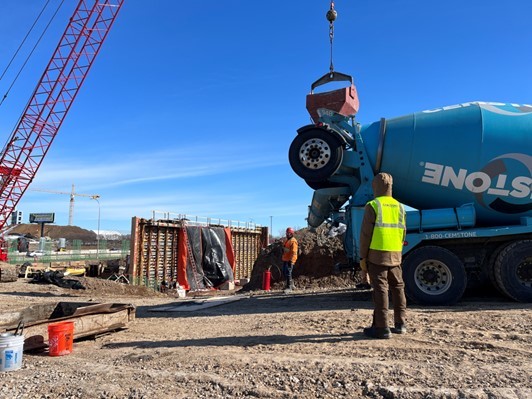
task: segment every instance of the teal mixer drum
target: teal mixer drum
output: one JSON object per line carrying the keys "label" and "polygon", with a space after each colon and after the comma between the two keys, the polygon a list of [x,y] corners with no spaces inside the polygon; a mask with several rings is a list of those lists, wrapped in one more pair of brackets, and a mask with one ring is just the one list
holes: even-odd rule
{"label": "teal mixer drum", "polygon": [[513,222],[524,216],[532,216],[531,186],[532,180],[532,106],[528,105],[479,102],[473,102],[415,113],[362,126],[361,133],[373,171],[391,173],[394,178],[394,196],[403,203],[417,209],[446,208],[457,207],[467,203],[474,203],[478,225],[505,224]]}

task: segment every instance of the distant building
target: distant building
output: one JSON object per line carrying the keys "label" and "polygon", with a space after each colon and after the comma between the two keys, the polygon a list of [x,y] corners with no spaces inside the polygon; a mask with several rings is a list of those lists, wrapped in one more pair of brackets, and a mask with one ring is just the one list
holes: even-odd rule
{"label": "distant building", "polygon": [[11,217],[11,224],[12,226],[20,224],[22,224],[23,220],[23,212],[21,211],[16,210],[12,212]]}
{"label": "distant building", "polygon": [[[100,239],[113,240],[118,240],[122,238],[123,234],[118,231],[108,230],[100,230],[99,233],[99,237]],[[92,230],[92,231],[98,235],[98,231],[96,230]]]}

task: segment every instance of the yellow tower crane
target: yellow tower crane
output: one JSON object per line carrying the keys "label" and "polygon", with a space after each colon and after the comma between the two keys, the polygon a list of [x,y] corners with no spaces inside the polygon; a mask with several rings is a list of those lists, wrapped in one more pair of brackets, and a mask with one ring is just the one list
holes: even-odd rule
{"label": "yellow tower crane", "polygon": [[30,189],[31,191],[42,192],[57,194],[69,195],[70,197],[69,216],[68,225],[72,227],[73,223],[74,205],[76,196],[90,198],[96,200],[100,199],[100,195],[94,194],[83,194],[75,192],[75,187],[73,183],[71,193],[67,192],[56,191],[41,189]]}

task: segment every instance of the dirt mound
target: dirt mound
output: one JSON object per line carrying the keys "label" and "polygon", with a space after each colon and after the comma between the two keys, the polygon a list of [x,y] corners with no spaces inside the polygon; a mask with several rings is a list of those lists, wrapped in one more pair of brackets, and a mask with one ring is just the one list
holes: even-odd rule
{"label": "dirt mound", "polygon": [[50,283],[32,283],[33,279],[19,279],[13,282],[1,283],[1,289],[7,289],[14,294],[20,294],[24,293],[29,296],[55,295],[64,296],[85,296],[104,297],[123,297],[160,298],[168,297],[168,294],[161,293],[145,286],[139,286],[127,284],[105,279],[88,277],[83,277],[65,276],[63,280],[74,280],[80,282],[84,289],[74,289],[65,287],[61,287]]}
{"label": "dirt mound", "polygon": [[[336,265],[346,264],[347,262],[342,242],[343,236],[327,237],[328,228],[321,226],[312,232],[307,228],[296,231],[295,236],[298,241],[300,252],[293,273],[294,281],[297,288],[336,288],[351,287],[357,282],[350,272],[338,273]],[[243,290],[262,290],[262,280],[264,271],[269,269],[271,273],[271,284],[274,289],[283,289],[284,281],[282,274],[282,239],[269,245],[259,256],[254,265],[249,283],[244,286]]]}
{"label": "dirt mound", "polygon": [[87,277],[75,278],[85,287],[87,292],[93,291],[96,294],[100,296],[127,296],[150,297],[167,297],[168,295],[154,290],[145,286],[140,286],[128,284],[124,284],[111,280]]}
{"label": "dirt mound", "polygon": [[[79,240],[86,242],[94,241],[97,239],[97,235],[92,231],[75,226],[66,226],[52,225],[45,224],[44,229],[44,235],[53,239],[65,238],[70,241],[75,240]],[[10,234],[17,234],[26,235],[28,234],[32,237],[39,238],[41,234],[40,230],[41,228],[40,224],[19,224],[10,231]]]}

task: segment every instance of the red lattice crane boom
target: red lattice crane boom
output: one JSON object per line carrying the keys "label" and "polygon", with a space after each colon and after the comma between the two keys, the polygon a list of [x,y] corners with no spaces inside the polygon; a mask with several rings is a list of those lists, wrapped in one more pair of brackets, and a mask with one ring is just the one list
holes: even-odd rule
{"label": "red lattice crane boom", "polygon": [[80,0],[59,42],[55,51],[22,114],[18,123],[0,156],[0,230],[4,227],[8,219],[37,172],[68,112],[122,5],[124,0]]}

